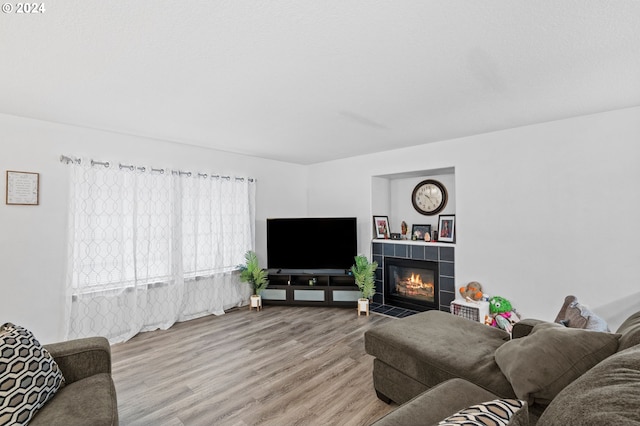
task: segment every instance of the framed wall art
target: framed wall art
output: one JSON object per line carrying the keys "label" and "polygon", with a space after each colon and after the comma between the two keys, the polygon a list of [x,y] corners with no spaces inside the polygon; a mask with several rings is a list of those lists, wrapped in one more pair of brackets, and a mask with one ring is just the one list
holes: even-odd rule
{"label": "framed wall art", "polygon": [[374,230],[376,238],[388,239],[390,238],[389,221],[387,216],[373,216]]}
{"label": "framed wall art", "polygon": [[6,170],[6,205],[39,205],[39,173],[15,171]]}
{"label": "framed wall art", "polygon": [[438,241],[443,242],[455,242],[455,215],[439,215],[438,237]]}

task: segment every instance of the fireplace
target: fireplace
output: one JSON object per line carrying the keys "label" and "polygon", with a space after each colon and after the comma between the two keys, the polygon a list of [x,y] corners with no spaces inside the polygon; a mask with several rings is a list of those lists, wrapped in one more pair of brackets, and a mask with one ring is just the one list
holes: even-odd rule
{"label": "fireplace", "polygon": [[384,295],[386,303],[396,306],[418,311],[424,311],[432,309],[439,309],[439,273],[438,262],[430,261],[387,257],[385,261],[384,278]]}

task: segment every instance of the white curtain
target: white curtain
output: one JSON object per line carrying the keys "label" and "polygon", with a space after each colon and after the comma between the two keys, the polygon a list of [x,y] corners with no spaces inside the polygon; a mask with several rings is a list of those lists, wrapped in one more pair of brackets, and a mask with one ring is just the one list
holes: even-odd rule
{"label": "white curtain", "polygon": [[238,282],[237,265],[244,263],[244,253],[255,247],[255,182],[250,179],[181,172],[158,168],[109,165],[86,160],[70,164],[69,241],[66,315],[68,320],[67,338],[103,335],[113,343],[125,341],[142,331],[168,328],[176,322],[211,314],[222,315],[225,309],[246,304],[251,292],[248,285]]}

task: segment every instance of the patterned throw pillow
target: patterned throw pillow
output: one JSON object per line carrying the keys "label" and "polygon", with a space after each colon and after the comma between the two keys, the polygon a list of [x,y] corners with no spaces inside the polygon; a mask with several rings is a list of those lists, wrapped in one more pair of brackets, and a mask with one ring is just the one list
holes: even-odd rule
{"label": "patterned throw pillow", "polygon": [[58,366],[47,350],[39,343],[31,332],[22,327],[7,323],[0,327],[0,426],[19,424],[27,424],[37,411],[51,398],[64,382],[64,378]]}
{"label": "patterned throw pillow", "polygon": [[[482,426],[491,425],[500,426],[514,424],[524,424],[528,423],[527,403],[523,401],[515,399],[498,399],[471,406],[452,415],[437,424],[442,426],[465,425],[473,426],[475,425]],[[513,418],[519,414],[523,417],[519,420],[512,423]]]}

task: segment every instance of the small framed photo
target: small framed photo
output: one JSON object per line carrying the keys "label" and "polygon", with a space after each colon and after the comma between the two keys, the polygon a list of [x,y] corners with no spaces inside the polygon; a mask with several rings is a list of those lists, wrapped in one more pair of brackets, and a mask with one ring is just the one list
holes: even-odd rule
{"label": "small framed photo", "polygon": [[431,224],[412,224],[411,240],[417,240],[424,241],[427,235],[429,236],[427,242],[431,237]]}
{"label": "small framed photo", "polygon": [[15,171],[6,170],[6,205],[39,205],[39,173]]}
{"label": "small framed photo", "polygon": [[389,221],[387,216],[373,216],[374,231],[376,238],[389,239],[390,237]]}
{"label": "small framed photo", "polygon": [[438,241],[443,242],[455,242],[455,215],[439,215],[438,236]]}

